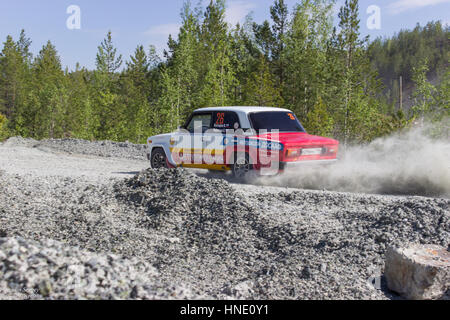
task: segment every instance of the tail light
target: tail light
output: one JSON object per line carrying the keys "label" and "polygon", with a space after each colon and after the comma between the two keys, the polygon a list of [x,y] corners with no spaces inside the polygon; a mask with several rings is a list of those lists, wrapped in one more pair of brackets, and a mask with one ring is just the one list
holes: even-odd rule
{"label": "tail light", "polygon": [[300,157],[302,153],[302,149],[288,149],[287,152],[287,157],[290,158]]}
{"label": "tail light", "polygon": [[323,154],[336,154],[338,151],[338,146],[328,146],[323,148]]}

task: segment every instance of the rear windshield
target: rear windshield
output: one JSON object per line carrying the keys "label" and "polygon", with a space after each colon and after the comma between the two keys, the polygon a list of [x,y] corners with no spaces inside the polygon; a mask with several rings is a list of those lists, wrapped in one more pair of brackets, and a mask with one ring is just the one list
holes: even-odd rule
{"label": "rear windshield", "polygon": [[277,130],[280,132],[305,132],[305,130],[294,114],[289,112],[283,112],[277,111],[275,112],[266,112],[254,113],[250,114],[250,118],[253,128],[258,131],[263,130],[267,130],[268,132]]}

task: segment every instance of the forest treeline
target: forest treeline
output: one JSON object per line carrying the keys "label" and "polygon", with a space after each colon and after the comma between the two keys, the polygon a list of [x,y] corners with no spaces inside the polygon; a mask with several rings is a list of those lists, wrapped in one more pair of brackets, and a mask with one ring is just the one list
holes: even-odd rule
{"label": "forest treeline", "polygon": [[383,39],[379,38],[374,40],[369,47],[369,57],[383,82],[385,89],[384,91],[388,100],[393,107],[399,105],[400,89],[400,76],[402,79],[403,89],[413,86],[416,79],[414,78],[417,68],[423,67],[425,62],[428,69],[427,75],[429,79],[433,79],[439,82],[444,76],[449,67],[450,43],[449,26],[443,27],[440,22],[429,22],[426,26],[422,27],[418,25],[412,30],[402,30],[391,38]]}
{"label": "forest treeline", "polygon": [[[347,0],[340,10],[338,17],[338,28],[333,27],[333,0],[302,0],[292,8],[288,8],[282,0],[276,0],[270,8],[270,20],[258,25],[249,19],[243,25],[229,26],[225,20],[225,0],[214,0],[205,8],[194,8],[186,1],[181,13],[182,25],[176,39],[169,37],[167,50],[160,59],[154,47],[137,46],[134,55],[125,60],[116,50],[110,31],[98,48],[95,71],[77,65],[76,70],[63,69],[56,49],[50,41],[44,45],[37,56],[33,57],[30,51],[31,41],[22,30],[18,40],[7,37],[0,55],[0,139],[15,135],[39,139],[72,137],[86,139],[144,142],[148,136],[175,130],[194,109],[207,106],[250,105],[285,107],[294,111],[310,133],[338,138],[343,142],[356,143],[366,142],[404,127],[421,117],[437,121],[449,115],[449,29],[438,22],[409,31],[402,31],[390,39],[377,39],[371,43],[360,35],[358,0]],[[410,111],[398,110],[394,84],[399,74],[416,85],[413,94],[414,104]],[[427,76],[438,71],[441,80],[439,86],[429,83]]]}

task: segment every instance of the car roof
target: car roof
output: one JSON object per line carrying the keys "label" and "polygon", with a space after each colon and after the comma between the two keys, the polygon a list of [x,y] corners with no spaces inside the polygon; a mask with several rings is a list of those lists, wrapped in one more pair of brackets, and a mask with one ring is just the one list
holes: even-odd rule
{"label": "car roof", "polygon": [[247,114],[257,112],[268,112],[272,111],[287,112],[291,112],[290,110],[286,109],[270,107],[266,107],[246,106],[231,106],[227,107],[215,107],[203,108],[195,110],[194,112],[207,112],[226,111],[230,111],[246,113]]}

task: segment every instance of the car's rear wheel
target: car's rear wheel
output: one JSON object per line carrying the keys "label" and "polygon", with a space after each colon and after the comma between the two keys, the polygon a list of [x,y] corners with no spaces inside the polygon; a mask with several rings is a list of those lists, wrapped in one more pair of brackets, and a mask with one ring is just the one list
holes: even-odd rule
{"label": "car's rear wheel", "polygon": [[235,154],[234,162],[232,166],[232,172],[234,177],[238,179],[244,179],[249,177],[253,172],[253,166],[250,161],[250,157],[249,157],[248,153],[237,153],[239,154]]}
{"label": "car's rear wheel", "polygon": [[167,158],[165,153],[163,149],[157,148],[152,151],[151,160],[150,159],[151,164],[151,168],[154,169],[168,168],[167,162]]}

